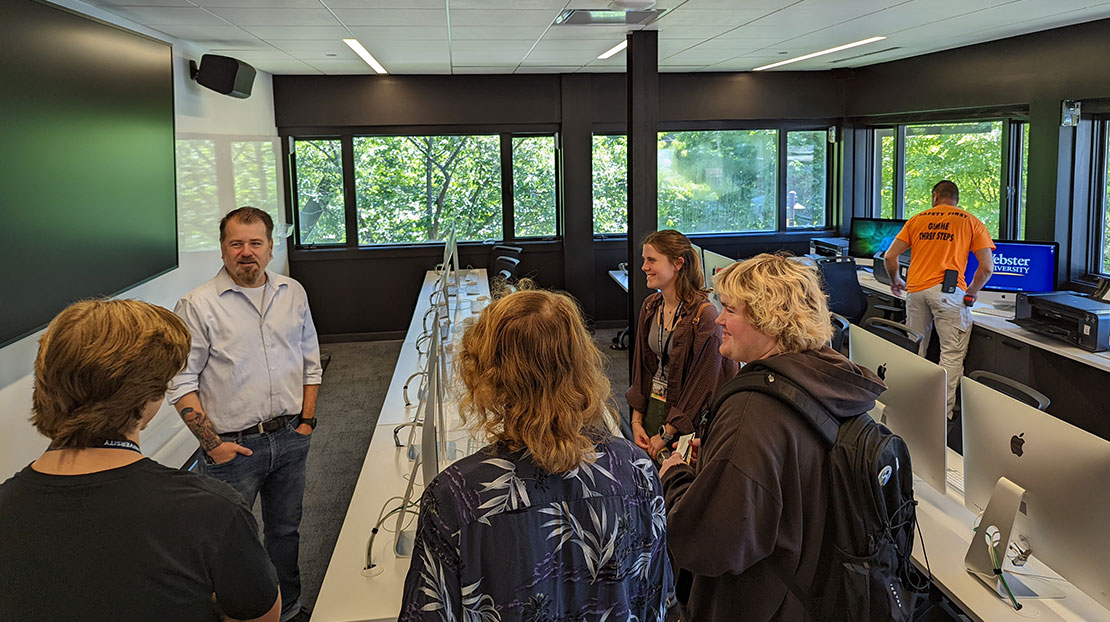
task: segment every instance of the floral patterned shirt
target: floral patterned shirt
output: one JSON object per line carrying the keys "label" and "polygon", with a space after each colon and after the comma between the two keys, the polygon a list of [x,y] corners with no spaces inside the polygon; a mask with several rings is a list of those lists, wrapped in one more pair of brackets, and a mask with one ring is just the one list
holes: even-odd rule
{"label": "floral patterned shirt", "polygon": [[448,467],[433,480],[423,494],[414,552],[406,580],[399,621],[492,622],[505,619],[529,622],[662,622],[673,588],[672,570],[666,553],[665,509],[657,470],[644,452],[624,439],[610,438],[597,444],[593,458],[566,474],[548,474],[533,463],[527,450],[511,452],[503,445],[492,445]]}

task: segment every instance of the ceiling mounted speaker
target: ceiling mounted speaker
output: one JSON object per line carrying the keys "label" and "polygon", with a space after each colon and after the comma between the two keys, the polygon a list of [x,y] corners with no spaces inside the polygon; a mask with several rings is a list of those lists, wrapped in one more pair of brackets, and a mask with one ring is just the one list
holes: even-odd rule
{"label": "ceiling mounted speaker", "polygon": [[251,65],[237,59],[218,55],[206,54],[202,56],[199,69],[194,61],[190,61],[191,77],[199,84],[216,92],[240,99],[244,99],[250,96],[256,71]]}

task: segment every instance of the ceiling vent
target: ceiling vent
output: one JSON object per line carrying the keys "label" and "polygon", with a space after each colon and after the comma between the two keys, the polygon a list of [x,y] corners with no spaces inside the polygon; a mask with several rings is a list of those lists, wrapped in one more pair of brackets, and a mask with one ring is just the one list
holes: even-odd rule
{"label": "ceiling vent", "polygon": [[574,9],[562,11],[554,21],[554,25],[646,25],[652,22],[665,12],[665,9],[624,10],[625,9]]}

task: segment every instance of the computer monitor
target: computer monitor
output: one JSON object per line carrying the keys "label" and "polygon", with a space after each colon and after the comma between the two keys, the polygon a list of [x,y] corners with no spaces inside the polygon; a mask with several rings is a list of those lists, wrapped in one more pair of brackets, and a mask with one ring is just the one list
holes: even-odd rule
{"label": "computer monitor", "polygon": [[872,258],[878,253],[886,251],[907,221],[903,219],[857,218],[852,218],[849,240],[849,255],[858,258]]}
{"label": "computer monitor", "polygon": [[[1017,293],[1042,293],[1056,291],[1057,258],[1059,254],[1059,244],[1055,242],[1005,241],[995,241],[996,248],[993,252],[994,270],[993,275],[984,287],[982,291]],[[969,285],[980,264],[972,251],[969,256],[965,277]]]}
{"label": "computer monitor", "polygon": [[965,377],[961,381],[965,498],[965,506],[973,512],[984,512],[1000,477],[1005,477],[1026,490],[1014,526],[1014,532],[1026,538],[1034,556],[1103,606],[1110,609],[1110,534],[1107,530],[1107,519],[1110,515],[1110,443],[1053,416]]}
{"label": "computer monitor", "polygon": [[888,388],[878,399],[884,409],[876,419],[888,427],[905,441],[910,453],[912,472],[941,493],[946,491],[947,375],[943,368],[857,325],[851,325],[849,335],[849,357],[854,363],[872,370],[883,379]]}
{"label": "computer monitor", "polygon": [[736,262],[735,259],[707,250],[703,250],[703,264],[706,284],[706,288],[712,288],[712,277],[719,271]]}

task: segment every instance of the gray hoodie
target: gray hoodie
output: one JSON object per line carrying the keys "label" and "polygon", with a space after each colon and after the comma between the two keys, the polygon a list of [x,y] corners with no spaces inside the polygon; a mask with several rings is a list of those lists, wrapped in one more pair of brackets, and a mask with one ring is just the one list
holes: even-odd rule
{"label": "gray hoodie", "polygon": [[[826,445],[801,415],[771,396],[745,391],[727,399],[707,430],[695,468],[681,465],[668,470],[662,480],[666,503],[669,546],[676,565],[693,577],[685,607],[688,621],[791,621],[805,618],[801,603],[789,594],[774,565],[779,564],[804,591],[813,585],[823,538],[827,506]],[[850,417],[870,410],[885,387],[873,372],[858,366],[828,347],[817,350],[771,356],[757,362],[796,382],[836,417]]]}

